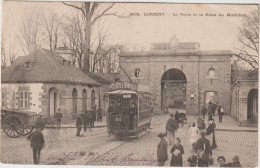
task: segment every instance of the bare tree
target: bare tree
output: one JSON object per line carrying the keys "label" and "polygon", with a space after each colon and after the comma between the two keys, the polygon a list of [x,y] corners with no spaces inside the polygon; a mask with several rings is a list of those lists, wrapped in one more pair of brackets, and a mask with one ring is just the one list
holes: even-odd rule
{"label": "bare tree", "polygon": [[3,42],[2,41],[1,54],[1,67],[5,68],[7,65],[7,59],[6,56],[7,58],[6,54]]}
{"label": "bare tree", "polygon": [[67,18],[67,23],[65,23],[64,28],[64,32],[66,40],[64,41],[66,41],[65,45],[67,45],[73,52],[73,59],[78,65],[81,70],[82,68],[84,54],[85,44],[85,38],[84,24],[85,20],[83,19],[81,14],[78,14]]}
{"label": "bare tree", "polygon": [[50,50],[56,50],[60,41],[61,31],[61,21],[57,14],[52,11],[50,11],[50,13],[42,18],[42,24],[44,32],[44,36],[46,41],[48,45]]}
{"label": "bare tree", "polygon": [[16,46],[15,41],[14,39],[11,43],[9,40],[9,59],[11,66],[17,58],[18,51],[16,50]]}
{"label": "bare tree", "polygon": [[117,12],[109,12],[112,7],[113,9],[114,3],[110,3],[90,2],[82,2],[75,4],[77,3],[72,4],[72,3],[63,2],[63,4],[74,8],[81,12],[84,17],[84,29],[85,33],[84,40],[84,61],[83,71],[88,72],[90,71],[90,61],[89,63],[91,48],[91,35],[93,26],[98,20],[104,16],[114,15],[115,16],[119,16],[115,13]]}
{"label": "bare tree", "polygon": [[258,64],[259,48],[258,49],[259,41],[259,21],[258,12],[257,10],[253,10],[250,15],[245,17],[243,20],[242,25],[240,28],[240,33],[239,31],[238,39],[241,44],[240,48],[238,48],[238,53],[234,55],[236,57],[250,65],[253,69],[254,69],[258,68]]}
{"label": "bare tree", "polygon": [[31,14],[30,16],[23,21],[21,26],[20,29],[21,38],[18,38],[20,43],[21,48],[25,55],[27,55],[29,52],[31,45],[31,44],[35,44],[33,45],[38,46],[39,45],[41,41],[42,33],[40,25],[40,19],[39,15],[35,15]]}
{"label": "bare tree", "polygon": [[2,51],[1,60],[1,64],[3,67],[7,67],[6,66],[14,63],[17,58],[18,52],[16,46],[16,44],[15,39],[11,40],[10,36],[8,40],[8,46],[7,44],[6,46],[7,42],[5,39],[2,43],[2,47],[1,49]]}

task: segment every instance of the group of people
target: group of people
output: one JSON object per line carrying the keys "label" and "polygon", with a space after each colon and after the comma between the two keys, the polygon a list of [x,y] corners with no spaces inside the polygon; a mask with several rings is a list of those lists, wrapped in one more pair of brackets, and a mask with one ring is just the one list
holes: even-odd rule
{"label": "group of people", "polygon": [[77,131],[76,136],[80,136],[80,132],[82,128],[83,125],[84,131],[85,132],[87,131],[87,127],[89,127],[91,131],[93,127],[94,129],[94,123],[95,121],[102,122],[102,109],[100,106],[97,111],[97,106],[95,105],[93,109],[88,111],[86,111],[82,114],[79,114],[77,118],[76,123]]}
{"label": "group of people", "polygon": [[[196,120],[192,123],[190,128],[188,134],[189,141],[192,147],[191,156],[187,160],[190,167],[207,167],[213,164],[212,151],[213,149],[217,148],[215,133],[216,124],[215,123],[213,117],[208,121],[207,126],[204,122],[202,115],[199,115]],[[183,167],[183,161],[182,156],[184,153],[184,149],[181,143],[181,139],[176,136],[178,131],[179,125],[178,117],[176,119],[176,114],[178,115],[177,111],[175,115],[170,114],[170,118],[166,123],[166,133],[161,133],[157,135],[161,140],[157,147],[157,162],[158,160],[157,166],[164,166],[166,161],[168,158],[168,150],[167,152],[168,144],[171,148],[170,153],[172,154],[170,166],[177,167]],[[219,156],[217,160],[220,167],[241,167],[238,156],[233,157],[233,162],[229,163],[225,163],[225,159],[224,156]],[[165,139],[166,135],[168,138],[168,143]]]}
{"label": "group of people", "polygon": [[224,109],[222,105],[216,104],[210,101],[208,104],[208,108],[205,107],[207,106],[203,106],[202,109],[202,113],[203,119],[205,119],[205,115],[208,114],[208,120],[212,120],[214,115],[216,114],[214,113],[217,113],[219,117],[219,123],[222,123],[222,121],[224,113]]}

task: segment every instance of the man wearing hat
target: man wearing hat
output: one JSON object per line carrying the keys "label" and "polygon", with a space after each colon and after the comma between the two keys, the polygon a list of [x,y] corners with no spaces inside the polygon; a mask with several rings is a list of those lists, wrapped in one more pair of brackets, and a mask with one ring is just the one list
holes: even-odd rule
{"label": "man wearing hat", "polygon": [[168,160],[168,154],[167,150],[168,144],[166,140],[164,139],[165,135],[164,133],[159,133],[158,136],[161,139],[160,142],[157,147],[157,166],[163,166],[165,165],[165,161]]}
{"label": "man wearing hat", "polygon": [[34,164],[39,164],[40,160],[40,153],[44,145],[44,138],[42,133],[41,130],[40,126],[37,123],[35,126],[35,131],[34,131],[30,134],[28,135],[27,139],[31,141],[31,145],[33,152],[33,158]]}
{"label": "man wearing hat", "polygon": [[206,132],[205,131],[201,131],[200,134],[201,137],[197,140],[197,144],[196,147],[197,151],[202,150],[203,150],[202,157],[203,166],[202,167],[206,166],[207,167],[208,167],[209,159],[210,156],[212,156],[212,151],[211,149],[209,140],[205,138],[206,134]]}

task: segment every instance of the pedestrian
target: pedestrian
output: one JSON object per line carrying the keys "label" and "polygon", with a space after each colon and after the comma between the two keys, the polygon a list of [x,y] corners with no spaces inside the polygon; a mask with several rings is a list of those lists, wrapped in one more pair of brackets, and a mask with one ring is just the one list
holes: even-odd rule
{"label": "pedestrian", "polygon": [[165,137],[165,134],[163,133],[159,133],[158,136],[160,138],[160,142],[157,147],[157,166],[164,166],[166,161],[167,159],[168,161],[168,151],[167,153],[168,144],[164,137]]}
{"label": "pedestrian", "polygon": [[222,122],[224,111],[223,107],[220,105],[219,104],[217,111],[218,111],[219,119],[219,123],[223,123]]}
{"label": "pedestrian", "polygon": [[97,111],[97,120],[98,122],[102,122],[102,108],[100,106]]}
{"label": "pedestrian", "polygon": [[[96,120],[97,122],[97,105],[94,105],[93,111],[94,111],[93,117],[95,122]],[[93,127],[94,127],[94,126],[93,125]]]}
{"label": "pedestrian", "polygon": [[215,131],[216,125],[214,121],[214,118],[211,122],[210,120],[209,123],[207,130],[207,136],[210,142],[211,148],[212,149],[218,148],[217,147],[215,136]]}
{"label": "pedestrian", "polygon": [[201,164],[202,166],[200,167],[208,167],[209,163],[210,156],[211,158],[212,156],[212,151],[211,149],[209,140],[204,136],[206,136],[206,132],[205,131],[201,131],[200,134],[201,137],[197,140],[196,146],[196,150],[199,151],[199,150],[203,150],[203,153],[201,155]]}
{"label": "pedestrian", "polygon": [[189,164],[189,167],[195,167],[199,164],[197,164],[198,162],[198,158],[195,150],[193,148],[192,150],[192,154],[187,160]]}
{"label": "pedestrian", "polygon": [[204,120],[205,118],[205,116],[207,112],[207,109],[205,105],[203,105],[202,110],[202,114]]}
{"label": "pedestrian", "polygon": [[199,137],[199,133],[200,133],[199,129],[197,128],[195,123],[192,123],[192,125],[189,130],[189,141],[195,151],[196,147],[196,143]]}
{"label": "pedestrian", "polygon": [[95,113],[93,109],[91,111],[90,109],[88,114],[89,118],[90,130],[93,128],[94,128],[94,123]]}
{"label": "pedestrian", "polygon": [[237,156],[235,156],[231,159],[233,160],[232,165],[232,167],[241,167],[241,162],[240,164],[239,157]]}
{"label": "pedestrian", "polygon": [[197,125],[198,129],[204,129],[205,127],[205,125],[204,120],[203,120],[201,115],[199,115],[196,122],[197,122]]}
{"label": "pedestrian", "polygon": [[41,114],[39,114],[37,119],[36,120],[34,125],[38,125],[42,131],[44,128],[45,124]]}
{"label": "pedestrian", "polygon": [[182,127],[184,126],[185,114],[186,113],[179,113],[179,121]]}
{"label": "pedestrian", "polygon": [[214,106],[212,102],[209,102],[208,109],[208,121],[212,120],[213,118],[213,116]]}
{"label": "pedestrian", "polygon": [[81,132],[83,122],[82,121],[81,115],[78,115],[76,123],[77,131],[76,136],[80,136],[80,130]]}
{"label": "pedestrian", "polygon": [[28,134],[30,135],[26,138],[31,141],[31,145],[33,152],[33,158],[34,164],[39,164],[40,162],[40,155],[41,151],[44,146],[44,139],[43,135],[41,131],[41,127],[38,125],[35,126],[35,131],[34,131],[30,134]]}
{"label": "pedestrian", "polygon": [[55,117],[57,124],[57,129],[60,130],[62,117],[63,117],[61,110],[62,109],[58,109],[58,111],[59,112],[55,113]]}
{"label": "pedestrian", "polygon": [[214,116],[218,106],[217,104],[219,103],[216,104],[212,103],[213,108],[212,111],[213,116]]}
{"label": "pedestrian", "polygon": [[86,111],[84,111],[84,114],[82,116],[83,128],[84,126],[84,132],[86,132],[88,124],[88,112]]}
{"label": "pedestrian", "polygon": [[129,113],[129,130],[133,130],[134,128],[134,116],[136,115],[137,109],[136,111],[136,106],[134,102],[132,102]]}
{"label": "pedestrian", "polygon": [[178,124],[176,120],[174,120],[174,116],[172,113],[170,116],[170,120],[169,118],[166,124],[166,130],[168,138],[169,139],[168,142],[170,146],[174,144],[175,133],[176,133],[178,126],[177,126]]}
{"label": "pedestrian", "polygon": [[181,142],[180,138],[176,138],[175,143],[175,144],[172,148],[170,152],[171,154],[172,152],[172,156],[170,166],[178,167],[182,167],[183,165],[182,155],[184,154],[184,150],[182,145],[180,144]]}

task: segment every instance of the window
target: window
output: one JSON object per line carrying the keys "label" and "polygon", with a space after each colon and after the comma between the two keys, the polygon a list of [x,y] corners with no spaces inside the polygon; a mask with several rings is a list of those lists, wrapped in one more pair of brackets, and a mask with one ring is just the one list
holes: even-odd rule
{"label": "window", "polygon": [[210,68],[209,71],[209,76],[210,78],[214,78],[215,76],[215,70],[212,68]]}
{"label": "window", "polygon": [[1,102],[1,106],[4,107],[6,106],[5,102],[6,98],[6,96],[5,92],[2,92]]}
{"label": "window", "polygon": [[136,78],[140,77],[140,69],[138,68],[134,70],[136,71],[134,72],[135,76],[136,77],[138,77]]}
{"label": "window", "polygon": [[25,62],[25,68],[30,68],[30,62]]}
{"label": "window", "polygon": [[29,107],[29,92],[23,91],[21,91],[20,94],[20,104],[19,102],[20,108],[28,109]]}

